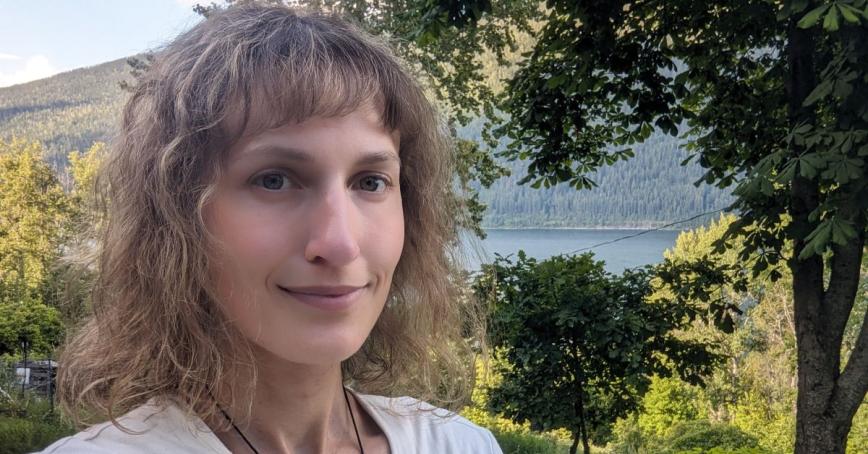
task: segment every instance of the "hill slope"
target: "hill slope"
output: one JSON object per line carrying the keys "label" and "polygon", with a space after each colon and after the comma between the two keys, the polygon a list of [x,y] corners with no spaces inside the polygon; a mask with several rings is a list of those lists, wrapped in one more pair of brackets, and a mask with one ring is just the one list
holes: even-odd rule
{"label": "hill slope", "polygon": [[43,79],[0,89],[0,138],[8,139],[12,136],[43,142],[56,164],[62,164],[68,151],[87,149],[95,141],[108,141],[119,120],[126,95],[119,85],[122,80],[131,80],[124,58],[95,66],[78,69]]}

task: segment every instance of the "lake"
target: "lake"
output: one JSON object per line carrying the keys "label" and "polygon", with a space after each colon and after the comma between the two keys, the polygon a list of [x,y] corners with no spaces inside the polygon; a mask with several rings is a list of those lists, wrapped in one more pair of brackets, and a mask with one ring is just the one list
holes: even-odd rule
{"label": "lake", "polygon": [[479,244],[483,258],[473,253],[466,238],[464,248],[470,269],[477,270],[482,262],[492,262],[496,252],[502,255],[515,254],[522,248],[530,257],[542,259],[561,254],[593,252],[596,259],[605,261],[607,271],[620,274],[624,269],[663,261],[663,251],[674,246],[679,231],[659,230],[640,234],[645,230],[572,229],[488,229],[486,239]]}

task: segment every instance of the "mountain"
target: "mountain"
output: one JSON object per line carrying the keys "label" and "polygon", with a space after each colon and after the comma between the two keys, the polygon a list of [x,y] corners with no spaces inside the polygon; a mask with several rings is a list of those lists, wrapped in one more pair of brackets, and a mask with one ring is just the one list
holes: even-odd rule
{"label": "mountain", "polygon": [[47,148],[50,161],[59,166],[65,165],[66,155],[71,151],[77,150],[84,151],[95,141],[108,141],[119,123],[126,93],[120,87],[120,81],[132,81],[124,58],[90,67],[73,70],[47,78],[9,87],[0,88],[0,138],[7,140],[13,136],[42,142]]}
{"label": "mountain", "polygon": [[[481,200],[490,207],[483,223],[485,227],[526,228],[531,227],[658,227],[725,207],[732,202],[729,192],[706,186],[695,187],[692,183],[701,177],[703,171],[696,163],[683,167],[678,164],[686,157],[677,140],[667,136],[657,135],[635,149],[637,157],[601,169],[592,177],[599,185],[592,190],[577,191],[565,185],[547,189],[533,189],[515,184],[525,173],[525,166],[519,162],[505,162],[513,174],[498,181],[490,188],[481,191]],[[48,159],[60,170],[66,165],[66,156],[70,151],[88,149],[93,142],[110,140],[120,121],[122,109],[127,93],[120,88],[121,81],[132,82],[125,58],[90,67],[74,70],[48,78],[10,87],[0,88],[0,138],[7,140],[13,136],[43,142],[48,151]],[[460,130],[464,138],[479,138],[479,123]],[[704,223],[710,217],[704,217],[687,224],[679,224],[679,228]]]}
{"label": "mountain", "polygon": [[528,185],[518,187],[518,182],[526,173],[526,164],[519,162],[506,163],[512,174],[495,182],[492,187],[481,192],[480,198],[488,207],[483,223],[484,227],[513,228],[543,227],[622,228],[656,228],[688,219],[703,213],[709,214],[671,227],[680,229],[702,225],[717,217],[717,211],[730,205],[734,200],[730,192],[703,184],[698,187],[692,184],[703,176],[704,169],[692,162],[685,166],[679,165],[689,155],[681,148],[679,140],[658,133],[634,149],[636,157],[601,168],[589,176],[598,186],[590,190],[577,190],[563,184],[550,188],[531,189]]}

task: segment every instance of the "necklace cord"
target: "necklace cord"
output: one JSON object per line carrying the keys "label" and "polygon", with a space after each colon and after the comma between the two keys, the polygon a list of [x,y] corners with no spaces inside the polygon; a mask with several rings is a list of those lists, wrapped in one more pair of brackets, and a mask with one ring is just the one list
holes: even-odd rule
{"label": "necklace cord", "polygon": [[348,395],[346,387],[342,386],[343,391],[344,395],[351,418],[357,439],[360,451],[361,454],[364,454],[364,450],[356,423],[352,409],[350,404]]}
{"label": "necklace cord", "polygon": [[[215,400],[215,404],[237,433],[255,454],[260,454],[258,450],[253,445],[251,442],[237,426],[228,414]],[[354,416],[354,413],[350,404],[346,387],[342,386],[344,396],[354,429],[361,454],[364,454],[364,450],[361,439]]]}
{"label": "necklace cord", "polygon": [[233,428],[238,434],[245,442],[250,449],[256,454],[260,454],[259,452],[252,444],[240,429],[236,425],[233,420],[221,406],[218,403],[217,406],[218,408],[227,420],[229,421]]}

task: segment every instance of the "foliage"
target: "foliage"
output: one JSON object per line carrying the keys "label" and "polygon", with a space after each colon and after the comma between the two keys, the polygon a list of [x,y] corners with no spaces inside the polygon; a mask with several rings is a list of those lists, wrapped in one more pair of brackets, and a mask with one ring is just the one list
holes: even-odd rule
{"label": "foliage", "polygon": [[[743,285],[738,289],[724,281],[717,291],[720,297],[736,304],[743,313],[733,318],[733,333],[725,334],[697,321],[682,335],[713,340],[727,359],[714,373],[702,391],[702,398],[707,404],[707,413],[701,417],[731,424],[756,437],[763,448],[776,453],[792,452],[794,439],[795,417],[793,410],[796,387],[795,367],[796,363],[791,284],[792,278],[787,268],[775,267],[755,277],[748,274],[743,277]],[[687,263],[703,258],[718,266],[742,272],[748,270],[755,257],[743,263],[737,251],[731,249],[712,254],[708,254],[717,240],[724,236],[736,218],[728,214],[706,227],[684,232],[679,236],[674,247],[663,254],[671,263]],[[664,293],[674,291],[663,286],[659,291]],[[771,273],[777,273],[779,279],[773,282]]]}
{"label": "foliage", "polygon": [[689,450],[676,452],[675,454],[767,454],[767,452],[761,448],[743,448],[731,449],[714,447],[709,449],[695,448]]}
{"label": "foliage", "polygon": [[548,454],[561,453],[566,451],[569,441],[569,434],[564,431],[554,431],[543,433],[532,431],[529,423],[518,424],[500,415],[493,414],[488,411],[489,390],[501,382],[503,376],[490,369],[486,370],[482,361],[477,361],[476,365],[477,379],[471,395],[471,404],[461,410],[461,415],[474,423],[492,431],[502,450],[507,453]]}
{"label": "foliage", "polygon": [[664,454],[671,454],[699,449],[701,453],[715,448],[726,450],[735,450],[743,448],[758,448],[758,444],[756,439],[733,426],[724,424],[716,424],[700,420],[681,423],[670,428],[666,437],[662,439],[659,451]]}
{"label": "foliage", "polygon": [[862,405],[854,418],[852,428],[848,438],[847,453],[852,454],[868,454],[868,398]]}
{"label": "foliage", "polygon": [[682,309],[666,301],[650,303],[646,300],[650,290],[648,270],[631,270],[614,277],[604,271],[602,262],[595,262],[592,255],[558,256],[539,262],[520,252],[516,262],[499,256],[493,264],[485,265],[474,286],[477,296],[489,303],[492,309],[491,330],[494,335],[493,344],[501,350],[505,363],[495,363],[496,370],[504,377],[502,383],[491,391],[489,408],[516,421],[529,421],[534,430],[566,429],[572,433],[574,451],[580,437],[586,447],[589,440],[604,442],[610,437],[611,424],[637,407],[639,397],[646,391],[652,374],[671,375],[675,370],[684,379],[699,384],[717,359],[704,343],[677,339],[672,332],[688,322]]}
{"label": "foliage", "polygon": [[[744,313],[736,318],[733,334],[726,334],[697,321],[681,335],[691,338],[712,339],[727,360],[717,368],[697,397],[701,411],[698,418],[727,423],[756,438],[761,449],[768,452],[781,454],[793,452],[795,439],[796,367],[796,345],[792,295],[792,276],[787,268],[778,268],[781,274],[779,281],[771,282],[768,272],[748,279],[745,292],[737,292],[730,286],[721,287],[720,292],[733,301],[737,301]],[[675,412],[685,404],[679,393],[670,398],[663,392],[656,395],[653,389],[643,398],[643,410],[616,424],[618,436],[612,445],[613,452],[624,453],[655,452],[654,432],[645,424],[644,431],[639,428],[638,419],[647,419],[661,407],[664,412]],[[678,238],[674,247],[663,254],[673,262],[688,262],[707,255],[715,242],[726,233],[735,217],[723,215],[719,220],[705,227],[683,232]],[[845,331],[842,343],[842,358],[849,354],[858,334],[858,325],[852,322],[863,319],[868,295],[865,290],[868,280],[864,275],[851,317],[851,328]],[[848,441],[848,452],[858,452],[866,443],[868,405],[863,404],[853,421]],[[732,265],[740,261],[737,251],[727,250],[711,256],[717,263]],[[652,406],[647,403],[656,399]],[[750,261],[741,266],[750,266]]]}
{"label": "foliage", "polygon": [[58,300],[51,290],[54,267],[60,255],[61,247],[69,237],[69,220],[73,209],[54,172],[45,162],[41,145],[14,139],[9,142],[0,141],[0,353],[15,353],[26,343],[31,351],[46,354],[59,344],[63,329],[57,309],[48,305]]}
{"label": "foliage", "polygon": [[658,437],[662,437],[674,426],[678,424],[699,419],[706,409],[703,404],[701,390],[674,377],[664,378],[654,377],[649,388],[642,401],[642,408],[638,418],[638,425],[645,434]]}
{"label": "foliage", "polygon": [[[696,187],[691,183],[705,172],[695,161],[680,167],[679,163],[687,157],[687,153],[680,149],[678,141],[664,134],[656,134],[644,143],[636,146],[636,158],[599,169],[590,176],[599,184],[593,191],[576,192],[573,188],[563,186],[535,189],[517,183],[526,173],[526,165],[518,160],[512,162],[497,158],[497,162],[509,169],[509,174],[494,181],[489,188],[479,186],[479,198],[486,206],[483,226],[488,227],[591,227],[610,226],[644,228],[661,227],[674,221],[687,219],[699,213],[707,213],[722,209],[733,203],[730,191],[708,186]],[[482,143],[482,119],[458,130],[460,137]],[[707,221],[706,216],[686,226],[697,226]]]}
{"label": "foliage", "polygon": [[59,254],[59,247],[67,236],[65,221],[70,213],[70,206],[54,172],[42,159],[42,147],[38,144],[14,139],[10,142],[0,141],[0,302],[16,302],[41,300],[40,287],[49,274],[49,270]]}
{"label": "foliage", "polygon": [[507,431],[501,431],[497,429],[491,429],[492,433],[495,437],[501,449],[504,453],[529,454],[560,454],[566,451],[566,447],[552,439],[543,436],[530,433]]}
{"label": "foliage", "polygon": [[17,454],[28,452],[39,451],[60,438],[73,434],[75,430],[71,425],[62,420],[59,414],[52,409],[49,402],[43,398],[26,394],[12,400],[0,398],[0,454]]}
{"label": "foliage", "polygon": [[76,300],[62,306],[68,288],[80,284],[74,279],[69,279],[59,262],[62,251],[70,249],[73,230],[81,224],[92,207],[92,197],[85,194],[87,186],[92,186],[96,167],[103,152],[103,144],[96,144],[84,155],[74,153],[70,155],[73,164],[71,171],[76,180],[71,195],[64,191],[53,169],[45,162],[41,145],[17,140],[0,142],[0,354],[20,351],[23,342],[29,344],[28,350],[38,353],[48,354],[59,344],[63,334],[62,318],[71,323],[82,313],[83,293],[79,291]]}
{"label": "foliage", "polygon": [[[840,354],[842,335],[853,305],[868,222],[868,175],[864,172],[868,148],[868,2],[864,0],[709,1],[585,2],[549,0],[539,19],[543,24],[537,42],[508,83],[499,106],[508,117],[496,132],[509,140],[505,156],[529,161],[524,181],[536,187],[566,183],[577,189],[595,186],[588,174],[598,168],[633,156],[632,146],[649,138],[655,129],[674,136],[685,131],[689,149],[707,171],[701,181],[721,187],[736,186],[734,206],[741,216],[718,246],[737,249],[756,275],[785,262],[792,271],[799,376],[797,452],[843,452],[847,428],[868,390],[868,325],[863,318],[855,352],[843,367]],[[716,286],[725,284],[726,273],[703,262],[683,269],[698,281]],[[718,307],[720,327],[732,330],[735,321],[725,304]],[[694,285],[687,297],[716,302]]]}
{"label": "foliage", "polygon": [[77,204],[86,207],[92,207],[96,181],[96,177],[101,163],[107,152],[105,143],[101,142],[94,142],[85,153],[74,151],[68,155],[68,171],[71,175],[74,183],[72,194]]}
{"label": "foliage", "polygon": [[58,311],[54,308],[38,302],[9,302],[0,304],[0,355],[11,354],[22,351],[22,343],[27,343],[30,354],[50,354],[61,342],[64,330]]}
{"label": "foliage", "polygon": [[499,414],[494,414],[489,411],[490,392],[502,383],[503,375],[497,371],[505,365],[501,357],[489,358],[489,364],[498,364],[502,367],[493,368],[485,366],[483,362],[478,360],[476,364],[476,382],[471,394],[471,403],[461,411],[462,416],[474,423],[502,434],[517,434],[544,438],[556,444],[570,443],[569,431],[559,430],[544,432],[538,432],[532,431],[529,422],[517,423]]}

